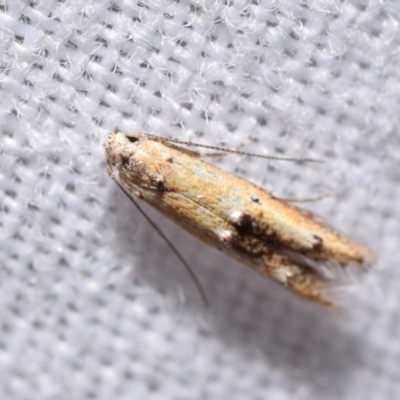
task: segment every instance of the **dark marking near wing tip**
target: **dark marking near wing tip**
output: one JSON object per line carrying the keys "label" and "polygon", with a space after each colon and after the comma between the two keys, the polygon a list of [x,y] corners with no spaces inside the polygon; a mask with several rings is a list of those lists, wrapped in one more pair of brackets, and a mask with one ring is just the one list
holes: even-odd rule
{"label": "dark marking near wing tip", "polygon": [[260,199],[258,197],[254,196],[250,196],[250,198],[253,202],[258,203],[260,203]]}
{"label": "dark marking near wing tip", "polygon": [[238,232],[243,233],[251,231],[252,224],[253,222],[251,217],[249,214],[242,212],[235,212],[231,214],[231,221],[232,225],[234,225]]}
{"label": "dark marking near wing tip", "polygon": [[313,239],[312,246],[313,249],[320,248],[323,244],[323,239],[319,236],[314,234],[313,236],[312,234]]}

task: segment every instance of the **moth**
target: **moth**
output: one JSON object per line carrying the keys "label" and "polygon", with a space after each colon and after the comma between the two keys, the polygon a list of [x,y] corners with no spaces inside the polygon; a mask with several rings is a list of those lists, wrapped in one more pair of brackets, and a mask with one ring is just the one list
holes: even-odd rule
{"label": "moth", "polygon": [[[364,268],[374,261],[376,255],[365,245],[343,236],[329,226],[319,221],[309,212],[296,207],[288,202],[277,198],[249,181],[225,171],[201,159],[199,153],[192,151],[189,146],[197,145],[139,132],[129,134],[111,133],[105,145],[105,150],[109,175],[134,202],[142,210],[134,198],[141,199],[168,217],[188,232],[207,244],[215,247],[281,284],[299,296],[330,308],[336,308],[336,304],[326,292],[335,277],[335,270],[340,272],[354,266]],[[188,269],[198,286],[199,282],[168,238],[156,227]],[[224,152],[236,152],[231,150],[218,148]],[[197,146],[216,149],[211,146]],[[274,158],[260,155],[255,155],[259,157]],[[200,293],[205,296],[200,286]]]}

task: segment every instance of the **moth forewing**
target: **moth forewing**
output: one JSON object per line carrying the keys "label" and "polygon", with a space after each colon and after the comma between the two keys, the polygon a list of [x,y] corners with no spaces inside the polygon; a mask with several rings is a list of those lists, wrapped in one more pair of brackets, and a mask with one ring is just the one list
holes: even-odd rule
{"label": "moth forewing", "polygon": [[[323,292],[329,285],[329,276],[318,265],[328,266],[335,265],[342,270],[351,265],[365,266],[376,257],[365,245],[347,238],[290,203],[280,200],[248,181],[225,171],[199,158],[198,154],[184,147],[182,142],[174,141],[143,133],[124,134],[112,133],[105,145],[108,164],[115,167],[123,190],[143,200],[170,218],[183,228],[204,242],[220,249],[285,286],[300,296],[329,307],[335,306],[331,299]],[[213,145],[203,147],[216,149]]]}

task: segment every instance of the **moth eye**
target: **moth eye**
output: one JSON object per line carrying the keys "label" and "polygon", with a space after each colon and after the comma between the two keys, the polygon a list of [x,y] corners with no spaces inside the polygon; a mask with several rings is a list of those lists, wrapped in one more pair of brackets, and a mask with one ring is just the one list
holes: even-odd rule
{"label": "moth eye", "polygon": [[157,190],[162,191],[164,190],[164,182],[160,181],[158,181],[157,183],[156,181],[156,186]]}
{"label": "moth eye", "polygon": [[151,182],[153,187],[160,191],[164,191],[165,187],[164,183],[164,179],[162,177],[153,178]]}
{"label": "moth eye", "polygon": [[134,143],[140,140],[139,139],[139,138],[132,136],[126,136],[126,137],[130,143]]}

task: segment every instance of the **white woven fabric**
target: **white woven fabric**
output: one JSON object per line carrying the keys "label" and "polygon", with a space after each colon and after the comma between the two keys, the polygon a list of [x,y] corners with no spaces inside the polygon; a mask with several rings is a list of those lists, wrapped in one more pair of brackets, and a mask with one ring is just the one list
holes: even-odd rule
{"label": "white woven fabric", "polygon": [[[0,5],[0,196],[0,399],[136,399],[275,399],[395,399],[400,392],[400,328],[399,324],[400,284],[400,172],[400,1],[198,0],[37,1],[1,0]],[[102,145],[110,131],[128,132],[139,130],[166,136],[234,147],[249,138],[248,151],[324,159],[322,166],[272,162],[235,156],[224,157],[218,165],[253,180],[278,196],[304,198],[335,192],[333,197],[305,205],[350,236],[369,244],[379,255],[379,261],[366,277],[353,285],[354,293],[346,294],[343,313],[336,316],[298,299],[256,273],[197,242],[151,209],[147,211],[172,238],[198,275],[212,304],[205,310],[192,283],[174,255],[107,176]]]}

